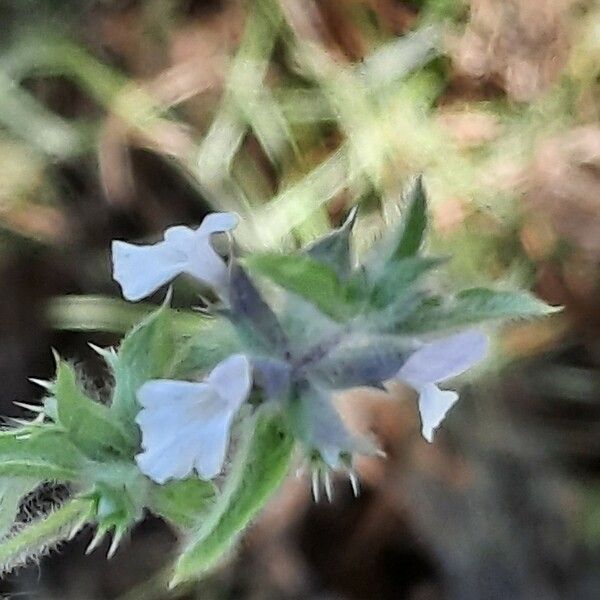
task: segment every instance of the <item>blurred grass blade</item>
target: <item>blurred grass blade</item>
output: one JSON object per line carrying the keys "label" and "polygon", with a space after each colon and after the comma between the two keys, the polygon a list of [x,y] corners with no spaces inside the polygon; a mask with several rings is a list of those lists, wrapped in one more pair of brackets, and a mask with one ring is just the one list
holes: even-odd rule
{"label": "blurred grass blade", "polygon": [[[119,334],[125,333],[152,312],[156,310],[157,306],[147,303],[141,303],[133,304],[120,299],[97,295],[68,295],[54,298],[48,303],[46,315],[52,327],[59,330],[107,332]],[[189,333],[208,319],[198,313],[169,309],[172,313],[173,325],[176,333]]]}

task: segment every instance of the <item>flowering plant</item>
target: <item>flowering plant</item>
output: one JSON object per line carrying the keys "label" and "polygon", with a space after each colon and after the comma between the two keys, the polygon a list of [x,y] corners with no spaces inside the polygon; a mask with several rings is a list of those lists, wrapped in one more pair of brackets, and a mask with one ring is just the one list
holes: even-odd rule
{"label": "flowering plant", "polygon": [[[427,219],[425,192],[419,178],[407,194],[403,224],[385,236],[357,266],[351,251],[351,236],[357,211],[353,209],[342,226],[298,252],[237,255],[231,235],[238,218],[232,213],[211,213],[197,230],[182,226],[168,228],[162,241],[146,247],[119,241],[112,243],[114,274],[128,300],[143,299],[184,272],[202,283],[203,308],[196,328],[183,332],[175,326],[169,300],[126,335],[118,350],[96,348],[111,368],[114,382],[110,404],[99,403],[83,392],[74,368],[57,357],[56,379],[40,383],[48,392],[34,419],[0,433],[0,563],[6,571],[93,522],[98,527],[90,549],[112,532],[111,556],[123,537],[147,510],[168,520],[185,538],[171,573],[173,584],[198,576],[215,566],[287,475],[296,446],[301,448],[310,469],[315,500],[323,490],[332,497],[332,471],[345,471],[358,494],[355,456],[381,454],[375,440],[348,430],[332,402],[332,393],[358,386],[384,387],[390,380],[399,379],[416,390],[423,435],[429,442],[459,395],[439,388],[437,384],[460,374],[485,357],[488,337],[472,325],[490,320],[540,315],[553,310],[525,292],[472,288],[446,298],[433,293],[425,282],[443,260],[421,255]],[[69,483],[72,497],[50,515],[22,526],[11,526],[22,497],[45,481]],[[229,250],[222,256],[213,248],[213,233],[228,235]]]}

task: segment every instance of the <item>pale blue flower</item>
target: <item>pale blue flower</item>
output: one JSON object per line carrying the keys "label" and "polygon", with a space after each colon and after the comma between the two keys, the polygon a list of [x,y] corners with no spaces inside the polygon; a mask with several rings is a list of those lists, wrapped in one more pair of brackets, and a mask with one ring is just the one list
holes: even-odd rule
{"label": "pale blue flower", "polygon": [[487,338],[482,332],[475,330],[468,330],[425,345],[411,355],[399,371],[397,377],[415,389],[419,395],[418,405],[422,424],[422,435],[430,443],[433,438],[434,430],[438,428],[446,414],[458,399],[458,393],[451,391],[441,391],[436,384],[464,372],[483,358],[487,350]]}
{"label": "pale blue flower", "polygon": [[168,228],[165,232],[163,241],[150,245],[136,245],[121,241],[112,241],[113,278],[120,284],[124,296],[127,300],[136,301],[146,297],[177,276],[183,273],[188,274],[210,286],[218,293],[222,294],[227,282],[227,269],[224,260],[216,253],[211,244],[211,234],[229,231],[236,227],[239,218],[233,213],[214,213],[207,216],[196,230],[181,225]]}
{"label": "pale blue flower", "polygon": [[228,447],[231,423],[236,413],[248,396],[252,385],[250,364],[245,356],[237,354],[229,357],[216,366],[205,381],[198,383],[170,380],[151,380],[142,385],[137,394],[141,409],[136,419],[141,429],[143,452],[135,457],[141,471],[160,485],[169,479],[184,479],[195,469],[202,479],[211,479],[221,472]]}

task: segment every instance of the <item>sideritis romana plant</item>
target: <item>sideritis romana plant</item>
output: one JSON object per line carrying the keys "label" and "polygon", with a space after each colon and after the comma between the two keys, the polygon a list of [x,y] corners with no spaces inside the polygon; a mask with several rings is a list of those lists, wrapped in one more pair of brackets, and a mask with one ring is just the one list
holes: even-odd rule
{"label": "sideritis romana plant", "polygon": [[[162,306],[127,334],[117,350],[96,348],[110,366],[114,383],[109,404],[101,404],[86,395],[72,366],[57,357],[56,379],[42,383],[48,392],[34,419],[0,433],[0,563],[6,572],[75,533],[87,522],[97,526],[91,550],[108,534],[112,534],[111,556],[129,529],[149,511],[167,520],[181,533],[182,545],[171,571],[172,585],[199,576],[217,565],[289,472],[297,450],[311,472],[314,497],[332,494],[332,472],[345,472],[357,494],[360,488],[354,465],[356,455],[381,455],[377,441],[348,430],[332,402],[332,393],[358,386],[382,387],[398,378],[416,390],[423,437],[429,442],[458,397],[458,393],[438,387],[485,358],[488,336],[474,326],[485,321],[542,315],[553,310],[526,292],[473,288],[448,296],[435,295],[431,284],[445,260],[421,254],[427,219],[424,189],[419,178],[407,192],[404,223],[381,239],[359,264],[350,247],[356,213],[353,209],[341,227],[296,253],[238,254],[233,241],[238,218],[232,213],[211,213],[197,229],[177,225],[166,230],[162,241],[146,246],[114,241],[112,251],[114,274],[127,300],[140,301],[183,273],[197,280],[203,304],[195,326],[182,331],[167,298]],[[71,498],[49,515],[19,527],[11,526],[22,496],[47,481],[70,484]],[[214,251],[213,235],[224,234],[229,250],[223,255]]]}

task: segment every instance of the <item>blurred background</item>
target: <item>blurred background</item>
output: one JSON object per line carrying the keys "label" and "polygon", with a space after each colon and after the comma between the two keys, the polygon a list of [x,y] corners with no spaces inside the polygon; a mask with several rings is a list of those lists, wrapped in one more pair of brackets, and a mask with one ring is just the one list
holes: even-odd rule
{"label": "blurred background", "polygon": [[[33,402],[42,394],[27,378],[53,376],[52,347],[81,366],[93,387],[106,388],[107,375],[86,344],[112,345],[148,308],[122,302],[110,274],[110,239],[151,240],[174,223],[197,224],[209,210],[235,210],[245,218],[238,240],[249,250],[305,243],[337,224],[353,203],[362,206],[354,240],[360,253],[399,215],[400,188],[416,173],[423,173],[431,202],[430,249],[452,256],[446,289],[480,283],[528,287],[565,311],[546,320],[503,326],[487,370],[467,385],[432,446],[420,439],[414,399],[403,390],[390,391],[404,401],[389,403],[377,392],[343,399],[347,417],[378,435],[389,459],[360,462],[362,494],[354,500],[347,481],[337,481],[334,503],[313,504],[306,479],[291,477],[224,568],[199,585],[166,593],[154,575],[170,558],[177,540],[163,523],[148,517],[110,562],[103,547],[85,557],[89,530],[30,567],[4,577],[0,590],[10,598],[85,600],[194,599],[599,599],[600,595],[600,17],[597,0],[0,0],[0,410],[6,419],[22,416],[14,401]],[[21,518],[47,510],[69,490],[48,487],[24,500]],[[187,306],[195,299],[192,285],[180,281],[174,301]]]}

